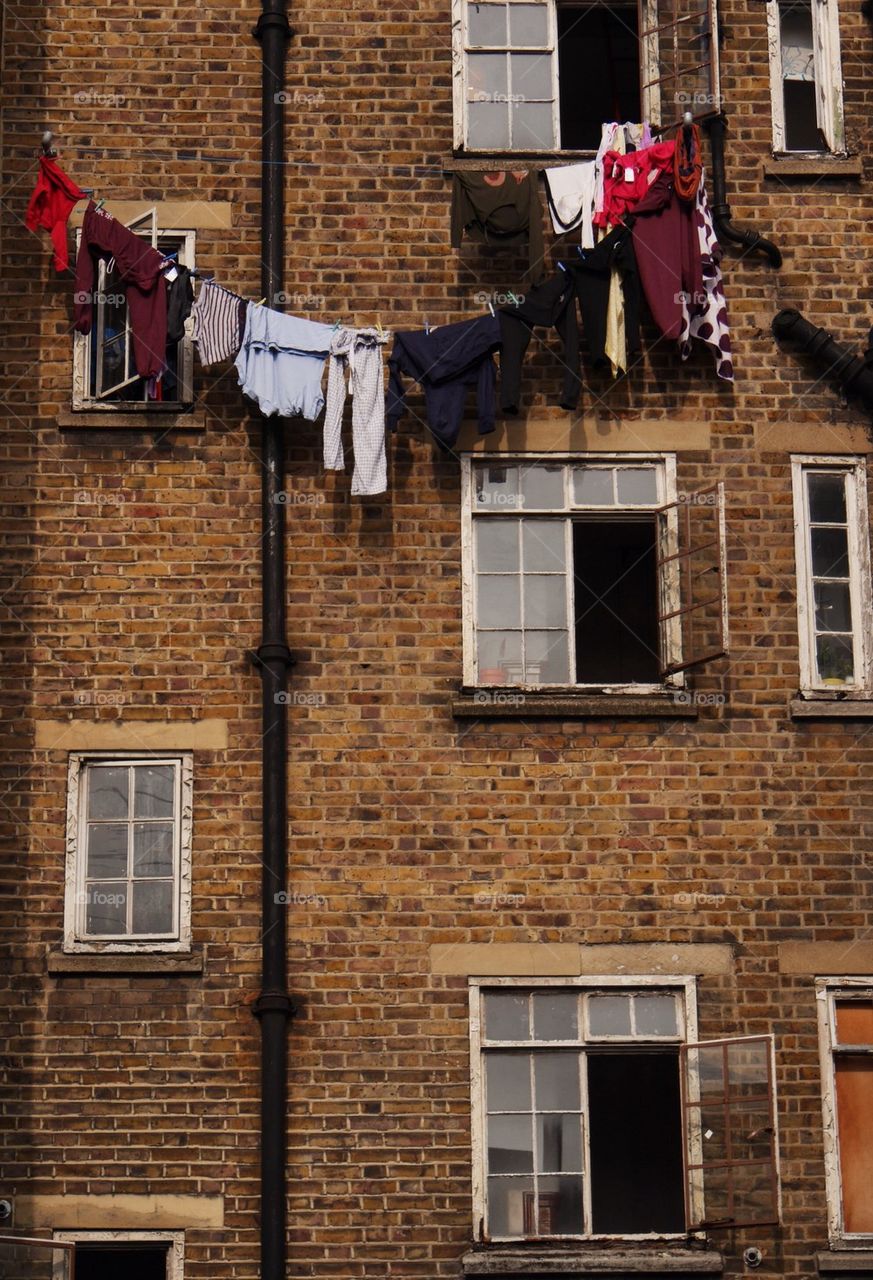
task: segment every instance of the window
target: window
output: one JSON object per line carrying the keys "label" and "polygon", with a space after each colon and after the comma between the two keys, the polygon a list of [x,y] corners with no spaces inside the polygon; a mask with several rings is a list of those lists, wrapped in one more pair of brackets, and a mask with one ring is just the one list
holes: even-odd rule
{"label": "window", "polygon": [[832,1243],[846,1245],[857,1243],[869,1248],[873,1229],[873,978],[869,979],[816,980],[822,1055],[825,1145],[830,1234]]}
{"label": "window", "polygon": [[800,653],[802,689],[815,692],[870,694],[868,629],[870,624],[870,578],[865,466],[863,460],[839,458],[792,458],[794,500]]}
{"label": "window", "polygon": [[844,136],[838,5],[836,0],[767,0],[773,123],[773,144],[775,152],[830,153],[844,151]]}
{"label": "window", "polygon": [[675,459],[646,456],[616,460],[576,455],[574,461],[527,462],[518,458],[464,459],[465,555],[465,685],[512,685],[533,688],[661,688],[663,680],[675,684],[679,671],[726,652],[723,503],[720,487],[675,498]]}
{"label": "window", "polygon": [[192,764],[190,756],[121,757],[100,755],[71,757],[68,792],[68,832],[65,949],[75,951],[181,951],[190,949],[190,867]]}
{"label": "window", "polygon": [[[75,1243],[75,1280],[115,1280],[122,1272],[127,1280],[183,1280],[184,1262],[184,1233],[180,1231],[58,1231],[54,1232],[54,1240]],[[67,1256],[55,1260],[52,1280],[68,1280],[72,1272]]]}
{"label": "window", "polygon": [[583,986],[555,979],[520,985],[513,980],[474,980],[471,995],[474,1126],[474,1214],[484,1240],[601,1236],[650,1237],[679,1236],[715,1221],[737,1226],[778,1220],[771,1038],[759,1037],[707,1044],[686,1044],[695,1031],[694,979],[595,979]]}
{"label": "window", "polygon": [[[114,270],[101,258],[96,276],[96,293],[91,333],[74,335],[74,408],[103,409],[176,409],[193,403],[193,344],[187,336],[167,346],[166,358],[167,368],[161,381],[161,400],[149,400],[146,380],[138,376],[135,369],[125,293]],[[175,256],[181,265],[194,267],[194,231],[158,231],[156,210],[152,210],[125,224],[168,257]]]}
{"label": "window", "polygon": [[718,111],[718,79],[714,0],[598,0],[584,4],[561,0],[453,0],[455,124],[455,145],[457,150],[491,152],[541,152],[598,149],[603,121],[647,119],[666,128],[680,121],[686,109],[699,116]]}

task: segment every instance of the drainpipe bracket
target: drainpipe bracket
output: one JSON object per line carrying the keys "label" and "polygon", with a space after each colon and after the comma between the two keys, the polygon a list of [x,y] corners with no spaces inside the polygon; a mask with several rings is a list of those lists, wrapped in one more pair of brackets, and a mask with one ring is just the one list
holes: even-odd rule
{"label": "drainpipe bracket", "polygon": [[294,33],[288,21],[287,14],[282,10],[271,12],[262,12],[252,33],[255,39],[262,40],[268,28],[279,28],[286,39],[290,40]]}
{"label": "drainpipe bracket", "polygon": [[259,646],[257,650],[248,650],[247,653],[252,665],[259,666],[269,662],[283,662],[289,668],[296,665],[296,661],[287,645],[280,643],[272,643]]}
{"label": "drainpipe bracket", "polygon": [[297,1014],[297,1009],[289,995],[285,993],[276,991],[261,992],[251,1006],[253,1016],[259,1018],[264,1014],[270,1012],[280,1012],[287,1018],[292,1018]]}

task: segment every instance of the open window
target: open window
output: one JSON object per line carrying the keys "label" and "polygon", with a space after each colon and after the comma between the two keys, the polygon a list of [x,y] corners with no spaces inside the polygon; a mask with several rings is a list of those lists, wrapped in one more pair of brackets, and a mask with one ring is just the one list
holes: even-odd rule
{"label": "open window", "polygon": [[[725,1225],[771,1222],[778,1199],[770,1038],[688,1045],[695,1029],[694,980],[596,978],[583,984],[566,980],[474,980],[471,993],[471,1029],[474,1118],[474,1214],[484,1240],[611,1237],[640,1238],[678,1237],[701,1228],[710,1210]],[[715,1080],[715,1052],[728,1064],[726,1082]],[[713,1141],[727,1148],[714,1155]]]}
{"label": "open window", "polygon": [[845,150],[838,0],[768,0],[767,6],[773,128],[773,148],[776,153],[797,153],[816,154],[841,153]]}
{"label": "open window", "polygon": [[127,1280],[184,1280],[184,1231],[85,1230],[79,1231],[55,1231],[54,1244],[75,1245],[75,1268],[71,1266],[69,1253],[63,1258],[58,1258],[53,1266],[52,1280],[70,1280],[74,1274],[76,1280],[116,1280],[120,1274]]}
{"label": "open window", "polygon": [[676,498],[674,458],[645,456],[614,458],[575,455],[572,460],[526,462],[522,457],[465,459],[465,685],[506,685],[530,688],[569,688],[654,691],[681,680],[681,672],[726,653],[724,501],[721,487]]}
{"label": "open window", "polygon": [[817,979],[823,1086],[823,1104],[830,1243],[836,1246],[870,1248],[873,1237],[873,978]]}
{"label": "open window", "polygon": [[716,112],[719,102],[715,0],[596,0],[588,5],[566,0],[453,0],[455,131],[455,149],[476,152],[508,152],[597,151],[603,121],[646,120],[665,129],[679,122],[688,109],[698,118]]}
{"label": "open window", "polygon": [[[150,399],[147,381],[136,373],[126,297],[113,263],[101,258],[97,264],[93,323],[89,334],[74,334],[74,409],[105,410],[157,409],[172,410],[193,404],[193,345],[187,334],[175,342],[167,341],[166,370],[161,380],[160,400]],[[167,257],[175,257],[180,265],[193,267],[195,234],[189,231],[163,231],[159,228],[157,210],[153,208],[124,224]]]}

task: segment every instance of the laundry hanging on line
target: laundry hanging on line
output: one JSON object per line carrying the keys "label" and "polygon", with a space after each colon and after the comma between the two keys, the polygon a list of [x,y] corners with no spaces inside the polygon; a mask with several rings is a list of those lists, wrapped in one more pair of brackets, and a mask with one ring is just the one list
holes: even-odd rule
{"label": "laundry hanging on line", "polygon": [[68,220],[75,205],[87,197],[87,193],[68,177],[52,157],[45,154],[39,156],[39,178],[29,201],[25,216],[25,226],[34,233],[38,228],[48,230],[53,245],[55,270],[59,272],[67,271],[69,264],[68,235]]}

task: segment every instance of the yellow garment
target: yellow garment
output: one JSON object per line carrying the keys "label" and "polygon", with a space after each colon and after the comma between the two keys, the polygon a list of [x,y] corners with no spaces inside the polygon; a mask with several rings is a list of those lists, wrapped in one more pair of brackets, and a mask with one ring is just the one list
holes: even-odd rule
{"label": "yellow garment", "polygon": [[[612,267],[606,321],[605,352],[610,362],[613,379],[627,370],[627,357],[624,301],[621,277],[617,267]],[[625,129],[618,129],[614,138],[613,149],[622,154],[626,154]],[[601,238],[608,233],[611,228],[601,230]]]}

